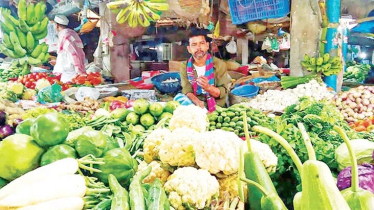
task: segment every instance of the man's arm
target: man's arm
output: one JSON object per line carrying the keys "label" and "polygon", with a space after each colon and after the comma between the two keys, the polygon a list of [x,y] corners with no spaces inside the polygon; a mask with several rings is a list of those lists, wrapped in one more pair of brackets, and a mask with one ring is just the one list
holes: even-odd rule
{"label": "man's arm", "polygon": [[182,63],[179,70],[180,70],[181,82],[182,89],[182,93],[186,95],[195,105],[202,107],[204,107],[204,102],[198,99],[197,96],[194,95],[192,86],[188,80],[186,68],[186,64],[187,63],[183,62]]}
{"label": "man's arm", "polygon": [[228,85],[230,81],[228,75],[227,70],[226,63],[221,60],[217,58],[214,58],[215,77],[215,87],[217,90],[215,91],[219,90],[219,94],[217,95],[211,95],[216,98],[225,98],[228,92]]}

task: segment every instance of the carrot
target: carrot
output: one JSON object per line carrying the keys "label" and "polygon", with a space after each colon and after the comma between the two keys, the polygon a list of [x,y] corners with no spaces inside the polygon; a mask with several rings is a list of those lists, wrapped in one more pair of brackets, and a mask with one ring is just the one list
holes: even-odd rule
{"label": "carrot", "polygon": [[80,197],[64,197],[66,198],[61,198],[48,201],[40,203],[33,205],[23,207],[16,209],[19,210],[66,210],[66,209],[71,210],[82,210],[84,205],[84,200]]}
{"label": "carrot", "polygon": [[0,190],[0,200],[11,194],[21,188],[29,184],[40,180],[44,180],[48,178],[62,175],[73,174],[77,172],[78,168],[78,163],[76,159],[70,158],[67,158],[60,160],[41,167],[29,172],[18,178],[14,180],[5,186]]}
{"label": "carrot", "polygon": [[0,201],[0,207],[20,207],[30,205],[32,205],[43,202],[60,198],[77,196],[82,198],[85,194],[86,190],[85,180],[83,176],[76,174],[72,175],[67,175],[52,177],[48,179],[35,182],[29,184],[19,189],[15,192],[7,196]]}

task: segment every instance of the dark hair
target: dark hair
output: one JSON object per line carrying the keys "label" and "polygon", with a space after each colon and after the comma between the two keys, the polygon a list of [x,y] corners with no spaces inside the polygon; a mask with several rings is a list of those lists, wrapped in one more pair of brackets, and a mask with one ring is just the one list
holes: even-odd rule
{"label": "dark hair", "polygon": [[191,31],[188,36],[188,45],[189,43],[190,38],[198,36],[203,36],[207,42],[209,42],[212,40],[207,36],[208,32],[208,31],[204,29],[193,28],[192,30],[191,28]]}

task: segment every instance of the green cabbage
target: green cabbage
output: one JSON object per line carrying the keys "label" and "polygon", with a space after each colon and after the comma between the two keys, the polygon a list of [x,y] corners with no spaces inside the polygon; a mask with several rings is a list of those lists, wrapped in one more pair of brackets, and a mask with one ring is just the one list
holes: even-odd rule
{"label": "green cabbage", "polygon": [[[350,141],[355,154],[359,165],[363,163],[374,163],[372,156],[373,154],[374,146],[374,142],[364,139],[356,139]],[[349,166],[351,166],[351,162],[349,152],[345,143],[342,143],[335,151],[335,158],[338,164],[338,170],[340,171]]]}

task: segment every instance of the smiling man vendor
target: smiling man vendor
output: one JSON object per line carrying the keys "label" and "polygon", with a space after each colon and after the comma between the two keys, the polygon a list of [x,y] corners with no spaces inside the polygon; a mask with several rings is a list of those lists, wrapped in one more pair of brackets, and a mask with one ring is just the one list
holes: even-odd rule
{"label": "smiling man vendor", "polygon": [[208,52],[209,48],[209,43],[207,40],[207,36],[205,31],[199,29],[192,32],[189,37],[187,49],[191,56],[186,62],[183,62],[180,68],[182,91],[194,104],[203,108],[207,106],[210,111],[210,107],[214,104],[224,107],[226,106],[226,98],[228,91],[228,86],[229,80],[225,62],[213,56]]}

